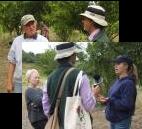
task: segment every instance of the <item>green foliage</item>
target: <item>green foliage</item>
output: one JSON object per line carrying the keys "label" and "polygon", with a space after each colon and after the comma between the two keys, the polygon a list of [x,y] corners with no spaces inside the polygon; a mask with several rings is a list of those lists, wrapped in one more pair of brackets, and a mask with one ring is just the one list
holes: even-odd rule
{"label": "green foliage", "polygon": [[[105,8],[106,12],[106,20],[107,20],[109,25],[108,26],[106,29],[106,31],[111,40],[111,41],[115,41],[115,37],[119,36],[119,1],[107,1],[103,2],[105,1],[100,1],[99,4],[100,5]],[[119,41],[118,39],[117,41]]]}
{"label": "green foliage", "polygon": [[142,86],[142,78],[141,80],[142,76],[142,58],[141,60],[142,54],[142,43],[140,42],[131,43],[129,42],[123,42],[121,43],[122,47],[121,45],[122,52],[120,53],[124,52],[128,55],[130,55],[130,56],[133,60],[136,65],[138,70],[139,80],[139,85]]}
{"label": "green foliage", "polygon": [[22,51],[22,62],[25,63],[34,63],[36,59],[36,55],[33,55],[35,54],[31,52],[29,53],[24,52],[26,51]]}
{"label": "green foliage", "polygon": [[57,64],[58,63],[54,61],[55,51],[53,50],[49,50],[44,53],[40,54],[36,54],[36,55],[32,53],[31,52],[27,53],[23,51],[22,52],[22,62],[25,63],[34,63],[36,67],[39,67],[37,68],[41,69],[42,73],[46,75],[48,75],[56,68]]}
{"label": "green foliage", "polygon": [[57,64],[54,60],[55,52],[54,50],[49,50],[43,54],[40,54],[36,56],[36,65],[40,67],[42,70],[44,74],[48,75],[56,68]]}
{"label": "green foliage", "polygon": [[35,16],[36,19],[39,23],[42,19],[42,15],[47,14],[50,9],[47,2],[43,1],[24,1],[22,2],[23,8],[23,15],[27,14],[31,14]]}
{"label": "green foliage", "polygon": [[21,1],[23,2],[19,1],[13,1],[15,2],[8,1],[10,2],[2,2],[0,5],[0,13],[1,23],[5,29],[7,31],[11,33],[15,30],[17,33],[17,35],[19,35],[21,30],[19,29],[21,17],[26,14],[33,14],[36,18],[36,19],[40,21],[41,19],[41,14],[44,14],[46,10],[47,11],[44,5],[45,5],[45,2],[43,1]]}
{"label": "green foliage", "polygon": [[54,28],[56,32],[59,36],[61,39],[61,41],[67,41],[69,37],[72,33],[73,30],[81,28],[79,13],[80,15],[81,11],[85,11],[84,10],[88,4],[88,2],[72,1],[63,1],[65,2],[61,1],[57,1],[59,2],[54,3],[56,2],[49,2],[50,8],[51,8],[51,12],[48,14],[42,17],[46,20],[44,21],[48,21],[49,25],[52,25]]}
{"label": "green foliage", "polygon": [[22,7],[21,2],[3,2],[2,5],[3,5],[1,9],[1,16],[0,14],[1,18],[1,20],[3,27],[4,25],[5,30],[9,31],[11,34],[14,29],[18,32],[16,33],[19,33],[19,23],[21,22],[19,22],[21,18],[22,12]]}
{"label": "green foliage", "polygon": [[113,54],[114,58],[115,56],[114,52],[111,48],[111,47],[109,46],[114,44],[102,43],[98,43],[100,44],[94,43],[90,44],[88,44],[88,46],[87,50],[89,57],[85,60],[87,61],[83,61],[83,59],[80,63],[81,66],[85,68],[84,69],[87,73],[88,75],[92,77],[94,74],[95,73],[100,74],[104,79],[104,84],[105,82],[104,89],[103,87],[105,93],[106,93],[110,83],[114,78],[113,70],[112,67],[112,63],[111,65],[110,60]]}
{"label": "green foliage", "polygon": [[3,30],[2,26],[0,24],[0,34],[2,34]]}
{"label": "green foliage", "polygon": [[[33,14],[37,20],[39,22],[38,23],[42,21],[51,27],[53,27],[56,33],[60,38],[60,41],[65,41],[65,42],[70,40],[77,41],[74,39],[70,39],[70,37],[75,34],[73,33],[78,31],[81,33],[81,37],[79,34],[77,38],[79,40],[85,39],[83,37],[82,39],[83,29],[81,21],[79,14],[85,11],[88,5],[89,1],[11,1],[4,2],[4,1],[0,3],[0,19],[1,19],[0,23],[5,31],[12,33],[12,31],[16,31],[18,36],[20,33],[20,28],[19,28],[21,17],[26,14]],[[107,13],[106,18],[107,22],[108,21],[109,25],[106,30],[108,34],[109,38],[113,40],[113,38],[119,35],[119,2],[117,1],[99,1],[98,3],[103,6],[106,10]]]}
{"label": "green foliage", "polygon": [[[85,11],[87,7],[89,2],[87,1],[70,1],[62,2],[64,1],[59,1],[57,2],[49,2],[49,4],[51,11],[49,14],[43,16],[44,20],[49,22],[49,25],[52,25],[57,33],[61,39],[61,41],[67,41],[74,30],[80,30],[81,34],[83,29],[83,28],[81,24],[81,20],[79,14]],[[107,14],[106,15],[106,20],[108,21],[109,25],[107,29],[106,30],[111,40],[115,39],[113,38],[119,35],[119,2],[117,1],[99,1],[98,4],[103,6],[106,10]]]}

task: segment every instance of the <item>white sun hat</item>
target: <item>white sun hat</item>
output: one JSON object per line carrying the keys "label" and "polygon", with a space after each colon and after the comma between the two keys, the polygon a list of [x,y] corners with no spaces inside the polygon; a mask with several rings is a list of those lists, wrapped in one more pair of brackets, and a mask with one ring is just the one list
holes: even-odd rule
{"label": "white sun hat", "polygon": [[56,54],[54,60],[61,59],[67,57],[68,57],[75,53],[79,53],[82,51],[78,48],[77,48],[76,44],[72,42],[68,42],[70,43],[63,43],[56,46]]}
{"label": "white sun hat", "polygon": [[106,20],[105,19],[105,12],[106,12],[104,8],[100,6],[96,5],[89,5],[84,13],[82,13],[79,15],[86,17],[90,19],[96,23],[102,26],[107,26],[108,24]]}

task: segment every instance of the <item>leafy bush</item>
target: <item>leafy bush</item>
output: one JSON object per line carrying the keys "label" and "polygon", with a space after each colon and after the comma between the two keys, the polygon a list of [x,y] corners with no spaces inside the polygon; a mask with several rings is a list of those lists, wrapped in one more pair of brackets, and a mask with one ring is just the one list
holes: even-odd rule
{"label": "leafy bush", "polygon": [[44,74],[48,75],[56,68],[57,64],[54,60],[55,52],[54,50],[49,50],[45,52],[45,53],[37,55],[36,63],[42,70]]}
{"label": "leafy bush", "polygon": [[33,55],[35,54],[31,52],[27,53],[24,51],[22,51],[22,62],[25,63],[34,63],[36,59],[36,55]]}

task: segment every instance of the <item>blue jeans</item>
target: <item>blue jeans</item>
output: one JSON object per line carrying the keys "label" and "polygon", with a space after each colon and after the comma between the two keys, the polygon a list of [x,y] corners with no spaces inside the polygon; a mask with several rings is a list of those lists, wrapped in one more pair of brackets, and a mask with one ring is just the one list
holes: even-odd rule
{"label": "blue jeans", "polygon": [[19,83],[15,82],[14,85],[14,89],[13,93],[22,93],[22,83]]}
{"label": "blue jeans", "polygon": [[131,125],[131,117],[128,118],[119,122],[114,123],[110,123],[110,129],[130,129]]}

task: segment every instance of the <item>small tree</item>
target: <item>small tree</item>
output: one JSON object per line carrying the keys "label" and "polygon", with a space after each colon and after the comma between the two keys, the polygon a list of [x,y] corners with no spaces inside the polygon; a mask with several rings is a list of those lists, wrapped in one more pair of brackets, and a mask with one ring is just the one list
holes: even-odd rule
{"label": "small tree", "polygon": [[54,50],[49,50],[47,51],[43,54],[36,55],[38,56],[37,57],[36,64],[42,69],[44,74],[48,75],[56,68],[57,64],[54,60],[55,52]]}

